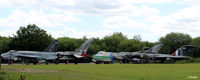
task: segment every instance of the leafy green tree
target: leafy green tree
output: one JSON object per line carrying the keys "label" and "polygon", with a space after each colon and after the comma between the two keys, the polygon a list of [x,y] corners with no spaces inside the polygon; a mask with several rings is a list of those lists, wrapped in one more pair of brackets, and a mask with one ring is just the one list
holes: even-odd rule
{"label": "leafy green tree", "polygon": [[157,42],[152,43],[154,42],[142,41],[141,44],[143,45],[142,48],[146,47],[150,47],[150,48],[157,44]]}
{"label": "leafy green tree", "polygon": [[195,37],[197,38],[193,38],[191,44],[192,45],[196,45],[196,46],[193,51],[191,55],[193,57],[200,57],[200,37]]}
{"label": "leafy green tree", "polygon": [[44,30],[40,28],[34,24],[30,24],[25,27],[20,27],[18,31],[16,33],[18,34],[14,35],[14,37],[11,43],[11,48],[17,50],[26,50],[41,51],[43,50],[54,40],[51,35],[47,34],[48,33]]}
{"label": "leafy green tree", "polygon": [[[12,40],[12,38],[8,37],[10,38],[5,37],[1,37],[0,35],[0,55],[5,52],[6,52],[10,49],[9,45]],[[0,57],[0,70],[1,68],[1,55]]]}
{"label": "leafy green tree", "polygon": [[197,45],[191,53],[191,56],[194,57],[200,57],[200,45]]}
{"label": "leafy green tree", "polygon": [[197,38],[193,38],[191,42],[192,45],[200,45],[200,37],[195,37]]}
{"label": "leafy green tree", "polygon": [[173,32],[168,34],[164,37],[161,37],[159,41],[159,42],[164,44],[163,47],[162,47],[160,52],[162,53],[166,53],[170,54],[174,52],[175,50],[184,45],[188,45],[191,41],[192,38],[191,37],[189,34],[179,33],[177,33]]}
{"label": "leafy green tree", "polygon": [[142,44],[137,40],[124,40],[121,42],[120,43],[117,47],[117,52],[122,52],[120,51],[127,52],[133,52],[141,50],[142,46]]}
{"label": "leafy green tree", "polygon": [[101,46],[102,42],[103,41],[98,38],[94,38],[92,43],[89,48],[87,53],[92,56],[93,55],[97,53],[98,52],[103,50]]}
{"label": "leafy green tree", "polygon": [[142,41],[142,39],[140,35],[138,34],[139,35],[134,35],[133,38],[135,40]]}
{"label": "leafy green tree", "polygon": [[12,39],[11,37],[7,38],[9,37],[0,37],[0,53],[2,53],[7,52],[10,48],[9,44],[11,43]]}
{"label": "leafy green tree", "polygon": [[119,42],[123,42],[122,41],[127,39],[126,35],[125,37],[121,32],[117,33],[112,34],[114,35],[104,37],[102,45],[102,48],[106,50],[107,51],[116,52],[117,50],[117,46],[121,43]]}
{"label": "leafy green tree", "polygon": [[79,47],[81,46],[81,43],[82,45],[85,40],[83,39],[78,39],[66,37],[61,37],[63,38],[58,38],[59,45],[58,46],[58,50],[61,51],[73,51]]}

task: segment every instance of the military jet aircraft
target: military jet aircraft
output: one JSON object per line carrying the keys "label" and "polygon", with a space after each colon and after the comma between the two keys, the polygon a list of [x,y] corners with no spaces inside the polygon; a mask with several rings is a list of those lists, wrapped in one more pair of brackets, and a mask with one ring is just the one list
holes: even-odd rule
{"label": "military jet aircraft", "polygon": [[87,57],[87,51],[89,47],[93,40],[93,38],[92,38],[90,39],[89,39],[82,44],[79,48],[74,51],[69,51],[61,52],[57,52],[57,56],[56,63],[58,63],[60,61],[74,61],[76,65],[78,62],[85,60],[83,59]]}
{"label": "military jet aircraft", "polygon": [[165,61],[171,61],[169,62],[173,63],[177,60],[189,59],[190,57],[188,56],[189,54],[195,46],[191,45],[185,45],[177,49],[174,53],[170,55],[171,54],[162,54],[158,53],[159,50],[162,45],[163,44],[159,44],[155,46],[151,49],[143,52],[143,53],[138,52],[128,53],[130,54],[126,55],[126,59],[125,60],[129,61],[133,61],[137,59],[139,60],[139,62],[143,63],[152,61],[155,62],[153,61],[158,60],[162,62],[163,63]]}
{"label": "military jet aircraft", "polygon": [[[141,51],[137,52],[120,52],[116,53],[115,51],[115,53],[113,52],[112,56],[113,54],[113,58],[114,62],[125,63],[133,62],[136,63],[140,63],[140,59],[139,61],[138,56],[140,57],[140,56],[144,54],[141,54]],[[147,47],[143,48],[142,52],[148,53],[147,52],[157,53],[158,52],[160,48],[163,44],[159,44],[157,45],[156,45],[151,48]],[[133,55],[135,56],[132,56]]]}
{"label": "military jet aircraft", "polygon": [[99,51],[98,53],[92,56],[94,58],[91,60],[97,64],[102,63],[109,64],[107,63],[112,63],[113,61],[113,57],[112,52]]}
{"label": "military jet aircraft", "polygon": [[86,53],[88,48],[91,43],[93,39],[88,39],[90,40],[85,41],[82,46],[74,51],[58,52],[54,52],[57,50],[55,50],[57,46],[58,43],[57,40],[44,50],[44,52],[32,51],[18,51],[12,50],[6,53],[4,53],[1,55],[3,59],[8,60],[19,61],[26,62],[24,63],[29,64],[31,62],[35,64],[38,62],[44,62],[48,63],[49,62],[53,62],[51,61],[58,63],[60,59],[71,60],[76,60],[78,58],[86,57],[87,55]]}
{"label": "military jet aircraft", "polygon": [[37,59],[39,60],[43,58],[39,56],[42,56],[43,53],[55,53],[57,50],[58,41],[56,40],[52,42],[43,52],[35,51],[23,51],[11,50],[5,53],[1,54],[1,55],[3,59],[4,60],[8,61],[9,64],[11,64],[11,61],[19,61],[26,62],[28,64],[29,62],[33,62],[35,65],[37,62],[38,61],[34,59]]}
{"label": "military jet aircraft", "polygon": [[[130,59],[129,55],[133,53],[136,54],[133,52],[111,52],[99,51],[97,54],[93,55],[93,57],[92,61],[96,63],[96,64],[103,63],[111,63],[116,62],[123,63],[127,63],[131,61],[132,61],[132,58],[130,61]],[[158,44],[160,45],[157,45],[150,49],[148,48],[149,49],[145,50],[145,52],[151,52],[149,51],[153,52],[156,52],[158,48],[161,48],[159,47],[163,45],[162,44]],[[139,53],[138,55],[140,55]]]}

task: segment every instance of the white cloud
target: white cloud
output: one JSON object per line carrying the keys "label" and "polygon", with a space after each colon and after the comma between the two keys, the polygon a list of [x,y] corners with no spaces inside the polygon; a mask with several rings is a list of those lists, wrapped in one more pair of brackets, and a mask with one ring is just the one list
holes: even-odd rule
{"label": "white cloud", "polygon": [[200,11],[197,9],[200,9],[200,6],[192,6],[194,7],[185,8],[178,11],[174,13],[172,13],[168,15],[163,17],[159,16],[151,16],[147,18],[146,17],[146,21],[151,23],[149,31],[150,29],[152,33],[152,35],[156,36],[160,35],[158,36],[163,36],[168,33],[173,32],[180,32],[187,33],[194,37],[199,36],[200,28]]}
{"label": "white cloud", "polygon": [[160,13],[160,11],[158,9],[149,7],[149,6],[144,5],[138,6],[137,6],[133,4],[127,2],[129,1],[113,0],[115,1],[111,0],[106,1],[100,0],[91,1],[87,0],[89,1],[83,1],[77,4],[79,6],[74,7],[73,9],[77,10],[78,11],[83,12],[80,14],[87,15],[104,16],[139,16],[156,15]]}
{"label": "white cloud", "polygon": [[46,13],[41,10],[39,11],[31,10],[28,12],[27,12],[20,10],[14,10],[12,14],[6,18],[0,18],[0,28],[1,26],[10,27],[16,27],[23,26],[29,24],[36,24],[40,26],[44,26],[53,27],[60,26],[62,23],[67,22],[76,22],[80,20],[78,19],[73,16],[65,14],[60,13],[59,15],[59,13],[55,13],[49,14]]}
{"label": "white cloud", "polygon": [[199,5],[200,4],[200,0],[184,0],[184,2],[182,3],[194,5]]}
{"label": "white cloud", "polygon": [[6,37],[10,36],[14,36],[12,35],[15,34],[16,30],[14,29],[10,29],[6,30],[1,30],[0,32],[0,36],[8,36]]}
{"label": "white cloud", "polygon": [[175,1],[176,0],[128,0],[129,2],[134,3],[141,4],[142,3],[155,4],[167,3],[171,3]]}
{"label": "white cloud", "polygon": [[124,15],[139,16],[155,14],[159,14],[159,10],[155,8],[151,8],[147,6],[143,5],[141,6],[137,6],[131,3],[157,3],[168,2],[165,0],[150,0],[152,1],[146,0],[139,1],[137,0],[116,0],[58,0],[60,1],[54,0],[30,0],[32,1],[22,0],[4,0],[1,2],[5,2],[0,6],[7,6],[17,8],[28,8],[41,9],[63,11],[61,12],[69,11],[74,14],[79,15],[89,15],[102,16],[109,15],[107,16],[116,15],[114,16]]}
{"label": "white cloud", "polygon": [[48,31],[48,33],[49,33],[56,38],[62,37],[66,36],[64,37],[80,38],[84,37],[85,36],[88,38],[97,37],[102,38],[107,35],[109,35],[113,33],[113,31],[109,30],[103,30],[91,31],[93,32],[89,31],[91,32],[87,31],[78,31],[73,28],[65,27],[62,28],[64,29],[60,30],[54,31],[56,30],[52,31]]}
{"label": "white cloud", "polygon": [[103,22],[103,26],[109,28],[125,28],[123,27],[130,28],[136,28],[134,29],[143,28],[147,26],[143,23],[135,21],[132,19],[126,16],[116,16],[114,17],[106,18]]}
{"label": "white cloud", "polygon": [[[54,0],[33,0],[29,1],[25,0],[1,0],[0,7],[11,7],[16,9],[13,13],[6,18],[0,18],[0,27],[8,27],[8,29],[0,30],[0,35],[8,35],[13,34],[9,29],[17,30],[19,26],[24,26],[31,23],[37,24],[38,26],[43,28],[48,29],[47,31],[56,37],[66,36],[75,37],[79,38],[85,36],[83,35],[94,37],[101,37],[112,33],[114,31],[110,30],[116,28],[121,29],[125,28],[134,29],[141,29],[149,30],[152,34],[141,34],[149,38],[154,37],[159,37],[164,35],[170,32],[183,32],[191,34],[193,36],[199,36],[198,32],[200,31],[200,13],[199,8],[200,0],[58,0],[60,1]],[[63,23],[70,22],[76,22],[81,20],[74,16],[99,16],[105,18],[102,22],[103,26],[109,30],[98,30],[94,32],[84,31],[78,31],[71,26],[67,26]],[[173,13],[162,16],[160,16],[160,10],[155,7],[150,7],[150,5],[155,4],[164,4],[166,3],[181,4],[185,5],[192,4],[193,7],[185,8]],[[52,30],[48,31],[50,27],[58,27],[58,29],[63,26],[62,30]],[[131,17],[136,17],[141,19],[141,21],[135,19]],[[133,35],[132,33],[123,33],[129,35],[127,36]],[[146,21],[142,21],[145,18]]]}
{"label": "white cloud", "polygon": [[[54,38],[64,37],[65,35],[65,37],[78,38],[83,38],[85,36],[88,38],[98,38],[96,37],[100,38],[104,38],[103,37],[112,35],[115,31],[109,30],[104,30],[90,31],[91,32],[87,31],[78,31],[72,28],[65,27],[64,29],[64,26],[62,30],[54,31],[48,31],[48,33],[50,33],[53,37],[54,35]],[[134,38],[132,37],[137,34],[134,33],[131,33],[123,32],[123,36],[124,35],[129,38]]]}
{"label": "white cloud", "polygon": [[[0,30],[0,35],[7,36],[13,34],[13,32],[16,32],[20,26],[25,26],[29,24],[35,24],[40,27],[44,29],[44,28],[46,29],[58,27],[63,26],[65,25],[62,23],[71,22],[76,22],[81,20],[74,17],[75,16],[59,13],[54,13],[48,14],[50,13],[45,13],[44,11],[40,10],[39,11],[31,10],[26,12],[19,9],[16,10],[14,10],[11,15],[10,15],[6,18],[0,18],[0,28],[2,28],[1,32]],[[12,32],[9,30],[12,29]]]}
{"label": "white cloud", "polygon": [[13,7],[29,7],[33,6],[38,7],[44,6],[48,7],[52,7],[55,6],[53,7],[58,6],[72,6],[76,5],[76,4],[74,0],[58,0],[60,1],[54,0],[29,0],[31,1],[25,0],[1,0],[0,6]]}

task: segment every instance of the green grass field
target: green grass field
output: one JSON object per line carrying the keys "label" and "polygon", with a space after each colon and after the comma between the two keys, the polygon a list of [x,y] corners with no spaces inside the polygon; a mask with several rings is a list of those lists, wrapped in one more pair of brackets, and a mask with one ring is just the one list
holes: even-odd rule
{"label": "green grass field", "polygon": [[24,80],[200,80],[200,64],[77,64],[79,65],[71,64],[66,65],[64,64],[55,65],[50,65],[5,65],[1,66],[4,68],[0,71],[0,80],[19,80],[20,76],[21,75],[25,75],[26,79]]}

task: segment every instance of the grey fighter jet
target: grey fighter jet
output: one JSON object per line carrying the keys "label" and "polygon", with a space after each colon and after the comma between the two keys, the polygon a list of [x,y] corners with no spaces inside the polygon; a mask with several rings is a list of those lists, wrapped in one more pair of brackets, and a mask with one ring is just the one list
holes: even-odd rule
{"label": "grey fighter jet", "polygon": [[20,51],[12,50],[6,53],[4,53],[1,55],[4,60],[21,61],[27,63],[25,64],[29,64],[31,62],[35,64],[38,62],[54,62],[59,63],[57,62],[61,59],[70,60],[76,60],[78,58],[82,58],[88,55],[86,54],[87,50],[93,39],[90,39],[85,42],[84,42],[82,46],[75,51],[68,52],[70,51],[62,52],[56,52],[55,53],[56,49],[58,43],[57,40],[44,50],[44,52],[32,51]]}
{"label": "grey fighter jet", "polygon": [[52,42],[43,52],[35,51],[23,51],[11,50],[5,53],[1,54],[1,55],[3,59],[4,60],[8,61],[9,65],[11,62],[12,61],[18,61],[27,62],[25,63],[29,64],[29,62],[33,62],[35,65],[39,59],[42,63],[41,59],[42,61],[42,54],[47,53],[55,53],[57,50],[58,41],[56,40]]}
{"label": "grey fighter jet", "polygon": [[87,51],[89,47],[93,40],[92,38],[90,39],[89,39],[82,44],[79,48],[74,51],[69,51],[61,52],[57,52],[56,64],[57,63],[60,61],[71,61],[75,62],[76,65],[77,63],[82,61],[87,59],[85,59],[87,56]]}

